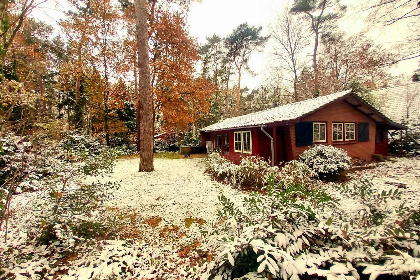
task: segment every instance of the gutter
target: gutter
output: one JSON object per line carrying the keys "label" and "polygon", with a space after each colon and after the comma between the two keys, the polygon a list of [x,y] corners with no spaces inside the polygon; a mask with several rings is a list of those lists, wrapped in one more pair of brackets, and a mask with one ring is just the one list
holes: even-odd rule
{"label": "gutter", "polygon": [[272,136],[265,130],[263,126],[260,127],[262,132],[263,132],[270,138],[271,142],[271,165],[274,166],[274,140]]}

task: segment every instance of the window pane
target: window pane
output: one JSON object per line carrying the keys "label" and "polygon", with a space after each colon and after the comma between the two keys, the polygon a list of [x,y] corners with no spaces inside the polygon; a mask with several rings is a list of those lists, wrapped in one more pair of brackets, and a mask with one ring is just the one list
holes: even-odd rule
{"label": "window pane", "polygon": [[345,126],[345,139],[348,140],[355,140],[355,123],[346,123]]}
{"label": "window pane", "polygon": [[333,140],[337,140],[339,139],[338,136],[338,126],[337,124],[333,124]]}
{"label": "window pane", "polygon": [[234,135],[234,147],[236,152],[242,152],[242,146],[241,137],[242,139],[241,134],[242,136],[241,132],[235,132]]}
{"label": "window pane", "polygon": [[225,134],[224,137],[224,146],[223,144],[224,151],[229,151],[229,134]]}
{"label": "window pane", "polygon": [[217,149],[221,149],[222,137],[221,135],[217,135]]}
{"label": "window pane", "polygon": [[337,141],[342,140],[343,133],[342,128],[343,128],[343,124],[339,123],[335,123],[334,125],[333,123],[333,140]]}
{"label": "window pane", "polygon": [[244,132],[243,135],[243,148],[244,152],[251,152],[251,133],[249,132]]}
{"label": "window pane", "polygon": [[320,140],[325,140],[325,124],[320,124],[320,137],[319,135]]}

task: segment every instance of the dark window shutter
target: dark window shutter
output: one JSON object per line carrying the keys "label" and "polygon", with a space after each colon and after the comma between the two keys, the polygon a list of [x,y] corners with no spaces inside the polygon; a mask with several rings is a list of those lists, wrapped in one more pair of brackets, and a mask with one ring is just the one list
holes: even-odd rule
{"label": "dark window shutter", "polygon": [[358,141],[361,142],[368,142],[369,140],[369,123],[367,123],[361,122],[363,123],[358,123]]}
{"label": "dark window shutter", "polygon": [[296,123],[295,128],[296,142],[296,146],[308,146],[313,144],[313,122],[298,122],[300,123]]}

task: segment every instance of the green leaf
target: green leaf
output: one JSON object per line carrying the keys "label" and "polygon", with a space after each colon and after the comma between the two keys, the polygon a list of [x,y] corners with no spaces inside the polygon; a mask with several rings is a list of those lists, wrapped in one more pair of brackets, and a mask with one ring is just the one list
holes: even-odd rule
{"label": "green leaf", "polygon": [[331,225],[333,221],[331,217],[329,218],[328,219],[326,223],[329,227]]}

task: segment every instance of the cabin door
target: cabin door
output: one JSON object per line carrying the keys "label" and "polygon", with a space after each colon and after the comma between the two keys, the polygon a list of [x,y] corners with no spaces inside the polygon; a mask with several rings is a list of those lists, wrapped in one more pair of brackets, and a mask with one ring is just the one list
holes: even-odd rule
{"label": "cabin door", "polygon": [[376,128],[375,141],[375,154],[380,154],[386,156],[388,155],[388,130],[384,127],[378,124],[377,124]]}

